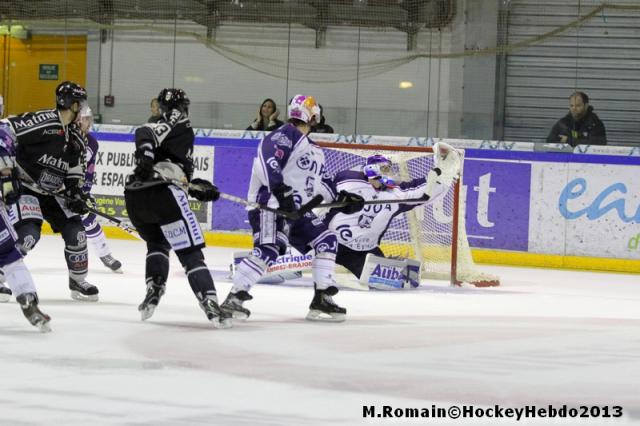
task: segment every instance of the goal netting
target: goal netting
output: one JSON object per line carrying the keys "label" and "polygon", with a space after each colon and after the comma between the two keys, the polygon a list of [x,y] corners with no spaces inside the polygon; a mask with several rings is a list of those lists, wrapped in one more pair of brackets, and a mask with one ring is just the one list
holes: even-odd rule
{"label": "goal netting", "polygon": [[[464,282],[480,286],[499,286],[499,277],[479,271],[473,260],[465,229],[465,203],[460,193],[463,177],[451,186],[447,193],[432,203],[418,206],[406,213],[399,214],[391,222],[381,242],[381,248],[386,256],[417,259],[423,262],[423,277],[433,279],[445,279],[456,285]],[[381,145],[362,145],[327,143],[319,143],[324,149],[327,167],[333,173],[345,170],[361,170],[368,156],[382,154],[394,163],[394,174],[402,181],[425,177],[434,164],[433,149],[425,147],[400,147]],[[463,157],[464,151],[458,150]]]}

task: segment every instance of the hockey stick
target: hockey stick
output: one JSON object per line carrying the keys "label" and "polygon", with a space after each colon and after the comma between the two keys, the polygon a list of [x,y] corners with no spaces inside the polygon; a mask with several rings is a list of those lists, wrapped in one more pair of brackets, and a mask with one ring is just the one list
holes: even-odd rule
{"label": "hockey stick", "polygon": [[[128,225],[121,220],[115,217],[102,212],[93,207],[86,202],[86,206],[89,212],[91,212],[108,220],[113,223],[118,227],[123,230],[137,237],[138,235],[136,229]],[[35,184],[21,180],[22,185],[31,190],[35,192],[41,192],[47,195],[56,197],[66,201],[75,201],[75,200],[63,194],[53,192],[45,189]]]}
{"label": "hockey stick", "polygon": [[[394,204],[422,204],[428,201],[428,199],[422,198],[413,198],[409,199],[383,200],[368,200],[364,201],[364,205]],[[353,204],[357,204],[357,202],[347,201],[342,201],[338,202],[335,202],[323,204],[320,204],[314,207],[321,208],[336,208],[345,207]]]}
{"label": "hockey stick", "polygon": [[[219,192],[221,198],[250,207],[271,212],[277,215],[279,215],[291,220],[296,220],[303,216],[308,212],[317,207],[323,201],[323,197],[321,195],[317,195],[299,209],[295,211],[291,212],[269,207],[258,203],[252,202],[236,196],[222,192]],[[201,190],[202,188],[195,184],[189,183],[186,189],[192,189]],[[185,189],[184,183],[173,180],[172,179],[171,182]]]}

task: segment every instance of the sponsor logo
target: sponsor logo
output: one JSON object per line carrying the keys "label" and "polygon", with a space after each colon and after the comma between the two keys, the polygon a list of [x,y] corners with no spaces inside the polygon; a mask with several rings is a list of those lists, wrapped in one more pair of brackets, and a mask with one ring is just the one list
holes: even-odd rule
{"label": "sponsor logo", "polygon": [[371,228],[372,223],[375,217],[376,216],[371,216],[364,214],[363,214],[359,216],[358,221],[358,226],[361,228]]}
{"label": "sponsor logo", "polygon": [[381,265],[377,265],[372,272],[371,275],[372,279],[374,277],[381,278],[389,280],[396,280],[401,279],[404,277],[401,271],[394,267],[386,267]]}
{"label": "sponsor logo", "polygon": [[277,145],[289,148],[293,147],[292,146],[292,141],[284,134],[280,132],[275,132],[271,137],[271,138],[275,143]]}
{"label": "sponsor logo", "polygon": [[69,163],[61,159],[47,154],[43,154],[37,161],[41,164],[66,172],[68,171],[69,167]]}
{"label": "sponsor logo", "polygon": [[268,159],[267,158],[266,162],[268,166],[274,170],[278,169],[279,168],[279,164],[275,158],[272,157]]}
{"label": "sponsor logo", "polygon": [[624,195],[628,192],[626,185],[620,182],[611,185],[607,187],[594,197],[592,201],[584,208],[575,210],[571,209],[569,205],[571,200],[576,200],[581,198],[587,190],[587,181],[583,178],[576,178],[567,184],[561,193],[558,204],[559,210],[563,217],[569,220],[574,220],[584,216],[589,220],[593,221],[598,219],[611,211],[615,212],[620,220],[625,223],[640,223],[640,206],[635,206],[635,212],[632,216],[626,214],[627,201]]}
{"label": "sponsor logo", "polygon": [[83,263],[87,261],[88,257],[88,253],[86,252],[81,252],[83,253],[72,254],[68,254],[68,258],[70,262],[75,263]]}
{"label": "sponsor logo", "polygon": [[10,234],[8,230],[6,229],[0,232],[0,241],[3,242],[9,238],[10,236]]}
{"label": "sponsor logo", "polygon": [[56,119],[56,121],[58,117],[56,111],[49,111],[36,114],[27,119],[24,118],[13,121],[13,123],[17,131],[18,130],[24,128],[32,127],[47,120],[52,119]]}
{"label": "sponsor logo", "polygon": [[629,239],[628,244],[628,249],[631,250],[640,250],[640,233]]}

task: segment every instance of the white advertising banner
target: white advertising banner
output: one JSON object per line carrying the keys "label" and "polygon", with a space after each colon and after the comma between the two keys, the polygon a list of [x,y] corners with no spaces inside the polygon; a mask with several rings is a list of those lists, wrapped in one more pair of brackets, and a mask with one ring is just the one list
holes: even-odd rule
{"label": "white advertising banner", "polygon": [[640,259],[640,173],[640,167],[635,165],[574,163],[545,163],[539,162],[534,164],[532,172],[531,211],[529,252],[540,253],[630,259]]}

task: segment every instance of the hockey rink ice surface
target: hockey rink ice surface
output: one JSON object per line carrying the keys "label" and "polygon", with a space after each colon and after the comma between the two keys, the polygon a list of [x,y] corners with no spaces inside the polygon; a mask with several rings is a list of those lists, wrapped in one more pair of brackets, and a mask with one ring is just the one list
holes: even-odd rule
{"label": "hockey rink ice surface", "polygon": [[[308,287],[258,285],[251,291],[255,299],[247,304],[253,314],[247,322],[235,321],[234,329],[214,330],[198,306],[175,255],[166,294],[151,320],[140,322],[137,306],[144,296],[144,244],[137,241],[109,240],[115,256],[123,262],[124,275],[112,274],[92,256],[89,280],[100,288],[99,303],[74,302],[69,296],[61,237],[45,235],[26,260],[37,282],[42,310],[52,316],[52,333],[42,334],[27,323],[14,300],[0,306],[0,425],[277,425],[430,424],[640,424],[640,276],[633,275],[483,266],[487,271],[501,275],[502,287],[493,289],[451,288],[444,282],[424,282],[419,290],[392,292],[341,291],[335,299],[348,309],[347,321],[341,324],[313,323],[304,320],[313,291]],[[616,419],[474,419],[403,419],[363,418],[363,406],[407,408],[449,407],[453,404],[509,408],[530,405],[622,405],[624,417]],[[231,286],[224,280],[233,249],[207,248],[205,253],[222,299]]]}

